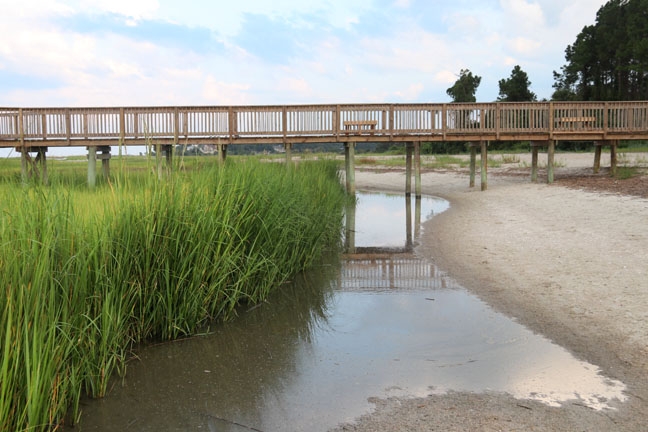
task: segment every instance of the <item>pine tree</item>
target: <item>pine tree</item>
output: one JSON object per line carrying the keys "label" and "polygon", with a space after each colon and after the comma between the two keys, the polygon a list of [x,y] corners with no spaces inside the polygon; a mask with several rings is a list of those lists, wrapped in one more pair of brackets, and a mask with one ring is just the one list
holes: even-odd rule
{"label": "pine tree", "polygon": [[452,98],[454,103],[467,102],[476,102],[476,91],[481,82],[481,77],[472,75],[472,72],[467,69],[462,69],[458,79],[453,86],[447,89],[446,92]]}
{"label": "pine tree", "polygon": [[499,92],[498,101],[511,102],[517,102],[536,101],[537,99],[536,94],[529,90],[531,84],[528,77],[527,73],[523,71],[519,65],[516,65],[512,70],[510,78],[499,80]]}

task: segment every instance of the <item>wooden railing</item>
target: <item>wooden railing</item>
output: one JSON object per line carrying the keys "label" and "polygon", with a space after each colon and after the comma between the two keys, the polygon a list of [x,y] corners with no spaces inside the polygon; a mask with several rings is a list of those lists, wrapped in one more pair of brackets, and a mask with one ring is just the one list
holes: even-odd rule
{"label": "wooden railing", "polygon": [[[648,101],[632,102],[592,102],[574,103],[552,102],[524,103],[420,104],[298,105],[276,106],[76,108],[0,108],[0,147],[19,146],[41,146],[88,145],[110,143],[139,144],[147,140],[168,143],[191,141],[234,143],[258,143],[374,141],[415,141],[555,139],[648,139]],[[367,125],[371,127],[349,127],[349,125]]]}

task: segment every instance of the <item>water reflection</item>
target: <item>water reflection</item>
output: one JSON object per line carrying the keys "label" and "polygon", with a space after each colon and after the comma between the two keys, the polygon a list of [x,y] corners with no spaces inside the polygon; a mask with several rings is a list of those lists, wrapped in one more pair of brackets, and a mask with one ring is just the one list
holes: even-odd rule
{"label": "water reflection", "polygon": [[355,216],[347,225],[346,244],[348,249],[342,260],[336,257],[322,263],[318,270],[301,275],[280,289],[264,305],[241,313],[237,320],[215,327],[209,336],[146,348],[130,366],[124,383],[118,382],[105,400],[85,402],[81,430],[122,431],[176,431],[196,430],[219,431],[324,431],[366,413],[373,407],[366,400],[372,396],[420,396],[448,390],[467,391],[504,391],[520,398],[534,398],[554,405],[574,398],[595,409],[607,409],[611,400],[624,400],[622,383],[603,378],[595,366],[575,360],[568,352],[490,309],[430,263],[419,259],[411,252],[421,226],[421,214],[428,217],[448,207],[442,200],[415,200],[412,219],[412,202],[400,196],[361,195],[355,207],[346,214]]}
{"label": "water reflection", "polygon": [[[449,203],[445,200],[433,197],[418,198],[389,194],[363,193],[358,195],[357,201],[346,208],[345,250],[347,254],[356,254],[377,252],[400,253],[412,252],[417,240],[420,236],[422,215],[427,219],[448,209]],[[412,214],[412,203],[414,203],[414,218]]]}

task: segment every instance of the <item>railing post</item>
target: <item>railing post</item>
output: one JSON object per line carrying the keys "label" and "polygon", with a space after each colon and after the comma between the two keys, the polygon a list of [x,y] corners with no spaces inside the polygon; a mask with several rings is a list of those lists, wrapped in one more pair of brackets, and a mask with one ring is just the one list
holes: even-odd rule
{"label": "railing post", "polygon": [[287,117],[287,107],[283,105],[282,110],[282,132],[283,140],[284,144],[286,144],[287,132],[287,122],[288,124]]}
{"label": "railing post", "polygon": [[18,114],[18,127],[20,147],[24,148],[24,126],[23,109],[19,107]]}
{"label": "railing post", "polygon": [[174,146],[177,146],[179,141],[179,130],[180,126],[179,117],[179,112],[178,107],[174,108]]}
{"label": "railing post", "polygon": [[120,126],[119,124],[120,132],[120,146],[124,145],[125,135],[126,124],[125,123],[125,116],[124,107],[120,108],[119,116],[119,120]]}
{"label": "railing post", "polygon": [[82,128],[83,132],[82,131],[84,139],[88,139],[89,138],[88,133],[89,135],[88,124],[88,116],[87,112],[84,112],[82,118],[83,124]]}
{"label": "railing post", "polygon": [[41,129],[42,139],[45,140],[47,139],[47,123],[46,114],[41,114]]}
{"label": "railing post", "polygon": [[71,118],[70,109],[66,109],[65,111],[66,129],[66,138],[68,145],[70,144],[71,140]]}
{"label": "railing post", "polygon": [[442,120],[441,118],[442,124],[442,130],[443,140],[446,140],[447,128],[447,104],[443,104],[442,107]]}
{"label": "railing post", "polygon": [[339,141],[340,130],[341,118],[341,109],[340,105],[337,105],[334,114],[334,132],[336,139],[336,141]]}
{"label": "railing post", "polygon": [[604,139],[607,138],[608,129],[609,125],[609,103],[605,101],[604,106],[603,121],[603,125]]}
{"label": "railing post", "polygon": [[554,104],[553,102],[549,102],[549,139],[553,141],[554,123]]}
{"label": "railing post", "polygon": [[496,102],[496,137],[499,141],[500,136],[501,120],[501,106],[500,102]]}
{"label": "railing post", "polygon": [[138,138],[139,133],[138,128],[139,130],[139,113],[136,111],[134,111],[133,114],[133,138],[136,139]]}

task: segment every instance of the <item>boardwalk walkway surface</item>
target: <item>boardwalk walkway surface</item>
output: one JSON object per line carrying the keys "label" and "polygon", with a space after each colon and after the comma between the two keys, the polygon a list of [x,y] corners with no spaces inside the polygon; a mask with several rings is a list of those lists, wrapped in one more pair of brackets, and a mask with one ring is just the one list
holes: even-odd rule
{"label": "boardwalk walkway surface", "polygon": [[[481,147],[482,190],[486,188],[487,148],[489,141],[531,141],[534,154],[532,179],[537,181],[537,150],[540,145],[548,148],[548,182],[553,181],[553,151],[556,141],[593,141],[597,143],[597,159],[594,164],[596,170],[602,145],[609,145],[614,156],[618,140],[648,140],[648,101],[626,102],[563,102],[436,104],[366,104],[254,106],[63,108],[0,108],[0,148],[15,148],[23,157],[23,175],[27,175],[29,166],[40,166],[46,177],[46,152],[49,147],[87,147],[89,152],[89,183],[93,182],[96,159],[103,160],[104,175],[108,175],[109,146],[154,145],[170,159],[175,144],[212,144],[217,146],[220,157],[224,159],[228,145],[245,144],[284,144],[288,160],[293,145],[312,143],[343,143],[345,147],[347,187],[353,191],[354,147],[356,142],[381,142],[406,143],[409,167],[413,151],[417,182],[420,170],[419,149],[421,142],[439,142],[462,141],[472,143],[471,185],[474,185],[476,146]],[[617,159],[613,156],[613,168]]]}
{"label": "boardwalk walkway surface", "polygon": [[141,145],[149,140],[159,144],[197,143],[248,144],[272,144],[362,141],[417,141],[574,140],[648,139],[648,101],[631,102],[568,102],[439,104],[363,104],[327,105],[173,107],[55,108],[0,108],[0,147],[29,146],[71,146],[114,145],[120,141],[125,145]]}

